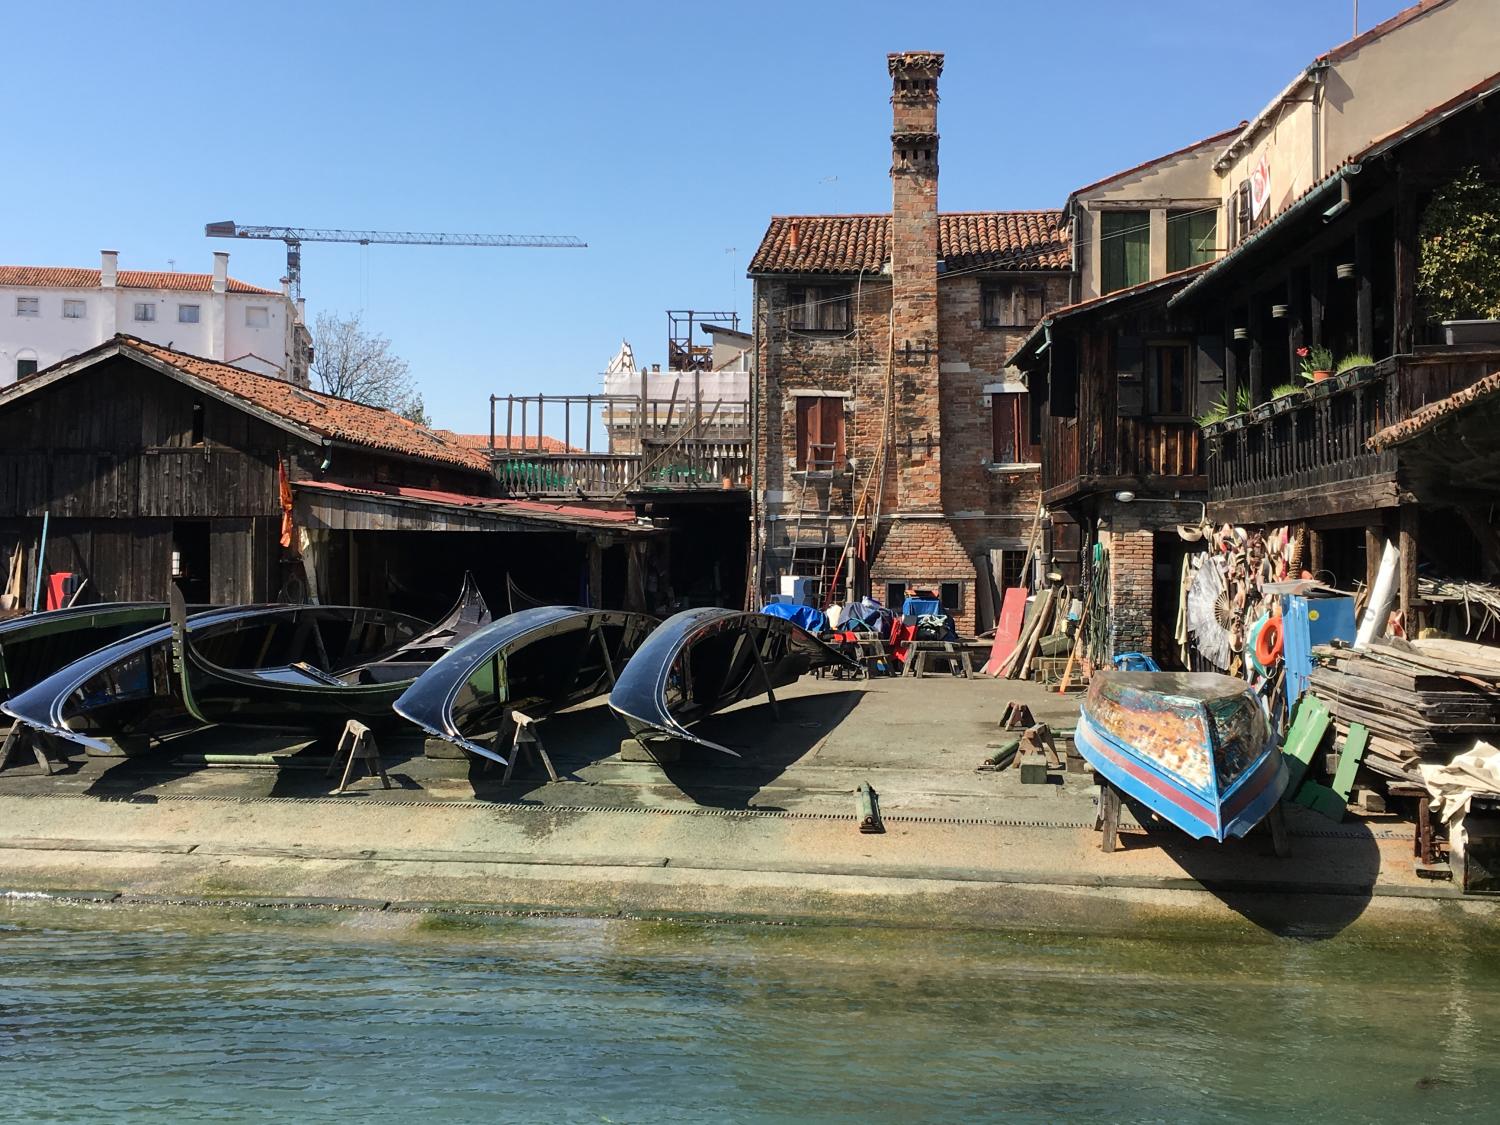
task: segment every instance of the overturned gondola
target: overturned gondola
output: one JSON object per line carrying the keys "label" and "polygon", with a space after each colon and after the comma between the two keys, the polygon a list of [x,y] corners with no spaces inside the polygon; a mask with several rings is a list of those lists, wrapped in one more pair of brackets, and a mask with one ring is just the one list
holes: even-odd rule
{"label": "overturned gondola", "polygon": [[392,721],[391,704],[419,675],[468,634],[488,622],[488,612],[476,588],[468,581],[455,609],[436,625],[393,611],[360,607],[301,605],[240,606],[185,615],[179,601],[172,620],[117,641],[72,663],[0,706],[12,718],[46,734],[105,753],[143,743],[147,738],[208,723],[329,734],[352,717],[373,726]]}
{"label": "overturned gondola", "polygon": [[639,742],[683,741],[739,757],[737,752],[691,732],[687,726],[732,704],[790,685],[807,672],[823,667],[841,666],[859,672],[857,664],[791,621],[762,614],[719,609],[687,610],[666,620],[638,650],[610,694],[609,705]]}
{"label": "overturned gondola", "polygon": [[645,614],[546,605],[513,613],[474,633],[429,668],[394,704],[394,711],[429,734],[475,754],[504,764],[503,747],[510,713],[518,710],[533,720],[607,692],[658,622]]}
{"label": "overturned gondola", "polygon": [[96,650],[168,619],[169,610],[166,602],[113,602],[76,606],[18,616],[0,622],[0,699],[8,698],[30,688],[53,673]]}

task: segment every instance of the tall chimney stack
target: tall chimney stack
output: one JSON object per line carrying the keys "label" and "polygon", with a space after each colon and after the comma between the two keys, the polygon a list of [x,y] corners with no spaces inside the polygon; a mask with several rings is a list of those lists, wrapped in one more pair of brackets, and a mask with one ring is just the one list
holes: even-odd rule
{"label": "tall chimney stack", "polygon": [[227,289],[227,276],[229,253],[222,251],[215,251],[213,255],[213,268],[212,291],[216,293],[225,293]]}
{"label": "tall chimney stack", "polygon": [[897,389],[894,440],[901,449],[897,473],[897,495],[899,510],[929,512],[941,510],[940,461],[941,430],[939,384],[937,280],[939,258],[937,88],[945,57],[935,52],[907,52],[888,55],[893,116],[891,179],[893,196],[890,241],[893,327]]}
{"label": "tall chimney stack", "polygon": [[100,280],[101,288],[115,288],[117,284],[118,272],[118,252],[114,250],[101,250],[101,276]]}

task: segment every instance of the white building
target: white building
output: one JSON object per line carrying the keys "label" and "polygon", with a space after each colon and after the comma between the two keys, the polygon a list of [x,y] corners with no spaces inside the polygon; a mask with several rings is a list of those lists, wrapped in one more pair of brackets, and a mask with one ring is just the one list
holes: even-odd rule
{"label": "white building", "polygon": [[215,252],[213,273],[206,274],[118,269],[118,252],[102,250],[100,268],[0,266],[0,386],[89,349],[120,333],[307,386],[312,344],[300,301],[294,303],[285,291],[265,289],[228,277],[228,252]]}
{"label": "white building", "polygon": [[[612,402],[602,409],[613,452],[638,452],[637,424],[643,396],[646,400],[645,437],[667,441],[698,424],[701,437],[707,440],[737,440],[748,436],[749,386],[753,337],[736,329],[710,324],[701,326],[713,339],[701,366],[680,370],[662,370],[658,364],[638,368],[629,342],[622,342],[621,349],[607,366],[603,378],[605,394]],[[695,408],[701,399],[701,415]]]}

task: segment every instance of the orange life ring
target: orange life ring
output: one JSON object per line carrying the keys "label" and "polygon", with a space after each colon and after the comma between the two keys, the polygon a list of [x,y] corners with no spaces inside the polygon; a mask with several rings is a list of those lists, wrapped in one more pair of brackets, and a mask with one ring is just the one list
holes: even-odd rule
{"label": "orange life ring", "polygon": [[1262,666],[1268,668],[1280,658],[1283,650],[1283,632],[1281,618],[1277,616],[1270,616],[1255,638],[1255,657]]}

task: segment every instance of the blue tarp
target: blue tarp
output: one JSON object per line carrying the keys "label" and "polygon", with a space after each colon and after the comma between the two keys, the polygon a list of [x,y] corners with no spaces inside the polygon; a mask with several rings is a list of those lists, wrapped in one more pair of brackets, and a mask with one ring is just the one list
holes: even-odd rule
{"label": "blue tarp", "polygon": [[815,634],[819,634],[826,630],[827,622],[825,614],[820,610],[812,606],[787,604],[767,604],[760,611],[766,615],[786,619]]}

